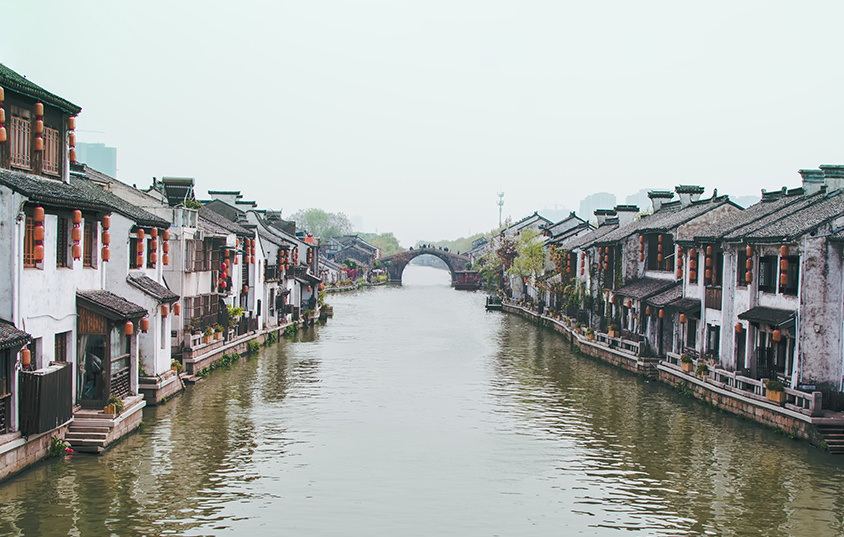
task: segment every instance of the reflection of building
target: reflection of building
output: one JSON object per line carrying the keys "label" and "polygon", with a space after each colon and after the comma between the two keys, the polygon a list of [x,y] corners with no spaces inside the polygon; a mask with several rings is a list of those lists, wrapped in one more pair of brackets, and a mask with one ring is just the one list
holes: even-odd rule
{"label": "reflection of building", "polygon": [[77,160],[111,177],[116,177],[117,171],[117,149],[114,147],[109,147],[102,143],[77,143]]}

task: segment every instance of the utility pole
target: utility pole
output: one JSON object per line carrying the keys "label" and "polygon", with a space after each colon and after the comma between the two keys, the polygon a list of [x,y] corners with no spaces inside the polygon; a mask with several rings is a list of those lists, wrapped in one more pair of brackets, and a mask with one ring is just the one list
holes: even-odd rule
{"label": "utility pole", "polygon": [[504,203],[503,199],[504,195],[504,191],[501,191],[497,193],[499,199],[497,203],[499,207],[499,228],[501,228],[502,224],[502,211]]}

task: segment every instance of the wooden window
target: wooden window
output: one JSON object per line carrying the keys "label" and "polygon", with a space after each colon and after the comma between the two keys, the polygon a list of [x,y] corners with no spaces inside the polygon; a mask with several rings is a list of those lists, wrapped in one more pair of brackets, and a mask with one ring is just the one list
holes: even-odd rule
{"label": "wooden window", "polygon": [[34,218],[27,216],[25,220],[24,249],[23,255],[24,267],[36,267],[35,254],[34,226],[35,226]]}
{"label": "wooden window", "polygon": [[44,130],[44,146],[42,166],[42,172],[46,174],[58,175],[60,167],[59,164],[60,160],[59,158],[61,145],[59,138],[59,133],[57,130],[45,127]]}
{"label": "wooden window", "polygon": [[[647,234],[647,269],[658,271],[674,271],[674,255],[675,251],[674,247],[673,236],[669,234]],[[662,262],[659,261],[659,248],[660,242],[658,237],[662,236]]]}
{"label": "wooden window", "polygon": [[61,362],[67,362],[67,343],[69,332],[63,332],[55,335],[55,340],[54,361]]}
{"label": "wooden window", "polygon": [[777,270],[778,266],[777,262],[778,260],[777,256],[765,256],[760,258],[759,263],[759,290],[767,292],[775,292],[779,271]]}
{"label": "wooden window", "polygon": [[137,249],[138,239],[135,237],[130,237],[129,244],[129,269],[136,269],[140,267],[137,261],[138,257]]}
{"label": "wooden window", "polygon": [[94,255],[94,248],[96,240],[96,234],[93,222],[90,220],[86,219],[84,223],[83,248],[83,267],[93,267]]}
{"label": "wooden window", "polygon": [[57,267],[69,267],[68,258],[68,247],[69,243],[68,238],[68,219],[63,217],[57,217],[57,239],[56,243],[57,253],[57,261],[56,263]]}
{"label": "wooden window", "polygon": [[789,256],[781,259],[786,259],[788,264],[786,271],[787,280],[785,286],[780,281],[780,293],[788,295],[792,295],[796,296],[798,294],[799,272],[799,256]]}
{"label": "wooden window", "polygon": [[11,165],[15,167],[27,169],[31,169],[31,123],[28,117],[13,115],[11,116],[10,151]]}
{"label": "wooden window", "polygon": [[746,264],[748,258],[746,252],[744,248],[739,248],[738,250],[736,270],[736,285],[739,287],[747,287],[746,275],[747,271]]}

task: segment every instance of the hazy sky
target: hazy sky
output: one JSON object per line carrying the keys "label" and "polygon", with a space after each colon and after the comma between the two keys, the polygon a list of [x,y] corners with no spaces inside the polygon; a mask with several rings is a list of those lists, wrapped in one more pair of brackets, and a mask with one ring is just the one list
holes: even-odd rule
{"label": "hazy sky", "polygon": [[642,188],[698,184],[737,196],[799,183],[797,169],[844,161],[842,2],[739,2],[496,0],[356,1],[64,0],[4,1],[0,62],[84,108],[78,122],[80,141],[104,142],[118,148],[119,179],[147,187],[154,175],[195,176],[202,196],[209,189],[238,189],[265,208],[281,209],[288,215],[307,206],[363,216],[365,231],[394,231],[406,247],[418,239],[438,240],[488,230],[498,223],[496,191],[505,191],[505,214],[518,218],[557,202],[575,210],[583,196],[596,191],[614,191],[620,200]]}

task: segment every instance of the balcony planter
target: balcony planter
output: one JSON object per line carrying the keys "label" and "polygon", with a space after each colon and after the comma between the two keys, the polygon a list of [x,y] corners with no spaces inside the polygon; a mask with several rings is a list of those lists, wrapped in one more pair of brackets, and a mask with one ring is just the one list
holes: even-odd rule
{"label": "balcony planter", "polygon": [[684,372],[692,372],[694,369],[694,365],[692,360],[689,356],[684,354],[680,357],[681,367]]}
{"label": "balcony planter", "polygon": [[592,340],[596,339],[595,338],[594,331],[592,328],[588,328],[586,331],[586,333],[587,339]]}
{"label": "balcony planter", "polygon": [[708,366],[704,363],[699,363],[695,371],[696,374],[704,380],[708,375],[710,371]]}
{"label": "balcony planter", "polygon": [[786,396],[783,384],[776,380],[765,381],[766,393],[766,398],[771,401],[781,405],[786,402]]}
{"label": "balcony planter", "polygon": [[213,335],[214,333],[212,328],[211,327],[207,327],[203,332],[203,342],[204,344],[208,344],[212,341],[214,336]]}

